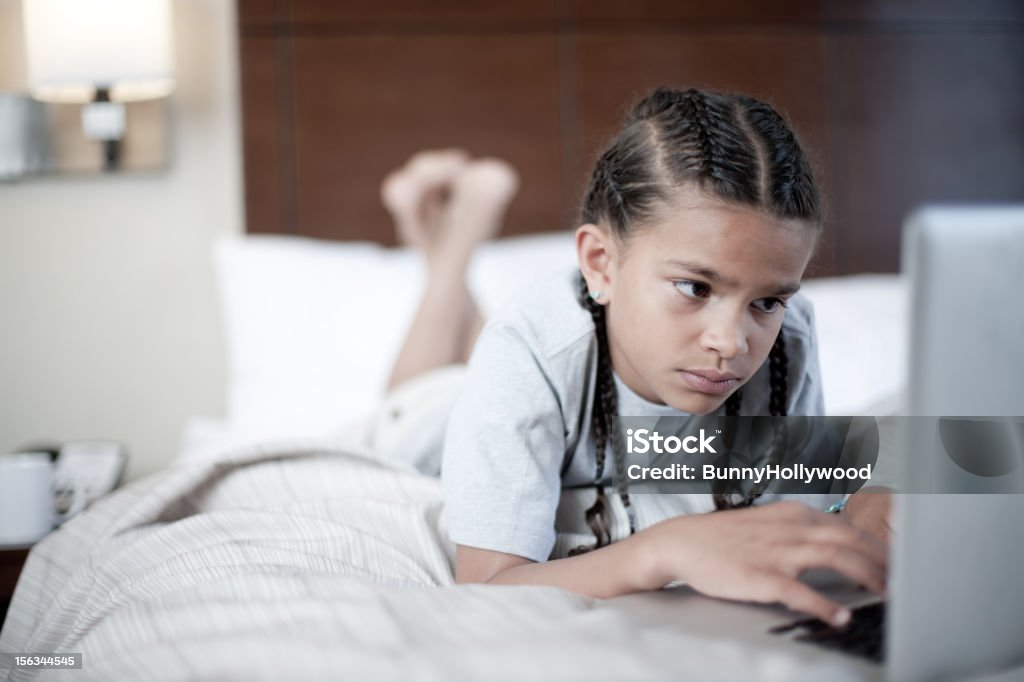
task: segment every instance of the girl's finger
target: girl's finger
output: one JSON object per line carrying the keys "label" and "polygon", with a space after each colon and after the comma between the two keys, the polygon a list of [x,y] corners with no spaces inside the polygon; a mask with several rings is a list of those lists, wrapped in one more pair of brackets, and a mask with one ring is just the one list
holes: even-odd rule
{"label": "girl's finger", "polygon": [[786,568],[785,573],[795,577],[807,570],[825,568],[833,570],[879,594],[883,594],[886,589],[886,573],[883,565],[868,556],[841,544],[825,543],[809,543],[790,548],[785,552],[778,555],[780,562]]}
{"label": "girl's finger", "polygon": [[807,529],[804,535],[807,541],[843,545],[870,557],[882,566],[888,566],[888,546],[873,534],[844,522],[836,524],[822,524]]}
{"label": "girl's finger", "polygon": [[836,602],[829,599],[798,580],[779,574],[763,572],[753,577],[750,585],[754,600],[768,603],[775,602],[782,603],[787,609],[812,615],[836,627],[843,627],[848,623],[851,615],[848,609]]}

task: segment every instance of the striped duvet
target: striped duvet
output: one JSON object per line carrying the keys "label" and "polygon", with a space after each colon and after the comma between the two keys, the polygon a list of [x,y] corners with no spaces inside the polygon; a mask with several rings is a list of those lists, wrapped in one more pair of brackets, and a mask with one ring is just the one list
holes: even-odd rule
{"label": "striped duvet", "polygon": [[605,603],[551,587],[453,585],[453,549],[446,537],[438,479],[384,465],[358,452],[265,445],[238,451],[216,462],[177,466],[138,481],[104,499],[35,546],[28,559],[0,638],[1,652],[83,652],[82,670],[0,670],[0,680],[44,679],[93,680],[293,680],[674,679],[728,680],[757,670],[759,679],[820,679],[823,671],[782,665],[769,652],[737,651],[736,646],[645,624]]}

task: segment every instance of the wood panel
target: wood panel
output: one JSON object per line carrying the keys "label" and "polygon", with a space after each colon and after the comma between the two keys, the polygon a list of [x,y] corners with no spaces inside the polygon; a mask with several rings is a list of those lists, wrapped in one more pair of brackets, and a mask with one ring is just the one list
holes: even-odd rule
{"label": "wood panel", "polygon": [[542,22],[550,24],[557,19],[559,1],[555,0],[519,0],[515,2],[481,2],[477,0],[435,0],[427,4],[421,0],[347,0],[343,3],[336,0],[291,0],[292,10],[291,20],[298,24],[300,30],[347,27],[351,30],[377,30],[381,28],[411,27],[421,31],[440,26],[449,27],[501,27],[507,29],[523,22]]}
{"label": "wood panel", "polygon": [[705,0],[637,0],[633,2],[623,2],[619,0],[570,0],[571,16],[585,26],[589,24],[626,24],[631,28],[645,24],[665,29],[667,24],[747,24],[820,22],[825,16],[824,0],[775,0],[771,3],[760,0],[718,0],[712,3]]}
{"label": "wood panel", "polygon": [[269,27],[275,24],[279,19],[279,12],[283,10],[288,11],[288,7],[284,0],[237,0],[239,21],[244,31],[264,27]]}
{"label": "wood panel", "polygon": [[1024,66],[1024,4],[1014,0],[786,0],[782,2],[670,0],[526,0],[518,4],[447,0],[427,5],[414,1],[239,0],[244,117],[247,229],[252,232],[285,232],[332,239],[370,239],[392,244],[392,229],[378,200],[378,185],[385,173],[420,148],[456,145],[510,159],[523,173],[523,189],[512,208],[508,233],[561,229],[574,222],[582,188],[595,153],[636,98],[658,84],[748,92],[771,102],[790,119],[811,155],[825,190],[827,229],[812,274],[897,270],[899,233],[903,217],[921,201],[1024,200],[1024,104],[1019,84]]}
{"label": "wood panel", "polygon": [[[615,132],[632,102],[659,85],[679,87],[705,87],[727,92],[744,92],[767,101],[777,108],[797,131],[821,181],[826,200],[832,193],[829,166],[826,48],[824,36],[816,32],[795,32],[768,34],[730,31],[670,32],[647,33],[588,33],[579,37],[579,90],[578,127],[581,138],[581,165],[575,169],[575,194],[580,195],[595,157],[608,137]],[[828,220],[811,272],[819,275],[836,272],[831,224]]]}
{"label": "wood panel", "polygon": [[836,100],[833,113],[837,132],[837,216],[843,272],[898,271],[900,237],[903,218],[922,202],[1011,201],[1024,199],[1024,95],[1021,84],[1024,73],[1024,41],[1014,32],[995,32],[983,34],[937,33],[922,35],[848,34],[836,38]]}
{"label": "wood panel", "polygon": [[293,179],[289,176],[290,165],[284,158],[292,153],[290,149],[282,147],[287,130],[281,119],[278,102],[282,94],[278,81],[280,43],[284,38],[242,36],[240,40],[242,88],[244,169],[247,231],[257,233],[296,232],[292,207],[293,199]]}
{"label": "wood panel", "polygon": [[521,191],[512,204],[505,234],[555,229],[563,206],[556,40],[551,34],[475,35],[447,34],[443,35],[296,37],[294,53],[295,95],[295,143],[298,185],[297,222],[303,235],[338,239],[373,239],[391,243],[391,225],[379,201],[378,185],[385,174],[419,149],[452,146],[463,147],[476,156],[497,155],[517,166],[522,177]]}
{"label": "wood panel", "polygon": [[943,25],[970,29],[966,22],[1021,22],[1024,18],[1024,4],[1017,0],[901,0],[897,2],[890,0],[828,0],[827,17],[830,21],[881,25],[898,23],[909,29],[918,31]]}

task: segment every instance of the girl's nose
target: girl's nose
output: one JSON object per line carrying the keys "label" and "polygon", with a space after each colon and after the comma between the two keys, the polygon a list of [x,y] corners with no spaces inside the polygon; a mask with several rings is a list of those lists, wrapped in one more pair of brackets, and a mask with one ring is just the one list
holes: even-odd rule
{"label": "girl's nose", "polygon": [[746,331],[742,319],[742,314],[733,311],[719,310],[709,316],[700,342],[703,349],[715,352],[722,358],[728,360],[744,354],[748,351],[748,344]]}

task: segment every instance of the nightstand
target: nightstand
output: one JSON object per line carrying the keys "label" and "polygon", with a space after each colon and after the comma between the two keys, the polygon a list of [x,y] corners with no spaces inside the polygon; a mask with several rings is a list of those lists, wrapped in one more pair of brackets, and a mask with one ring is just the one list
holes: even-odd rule
{"label": "nightstand", "polygon": [[31,546],[16,548],[0,548],[0,628],[4,622],[20,573],[25,562]]}

